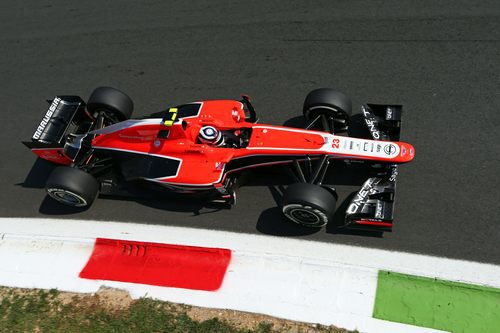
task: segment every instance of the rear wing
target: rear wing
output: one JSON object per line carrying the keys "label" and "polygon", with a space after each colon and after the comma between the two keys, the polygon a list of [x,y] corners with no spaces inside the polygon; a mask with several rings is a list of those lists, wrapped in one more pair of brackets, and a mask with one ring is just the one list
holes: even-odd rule
{"label": "rear wing", "polygon": [[63,147],[66,135],[71,124],[76,122],[79,118],[80,114],[84,112],[85,103],[79,96],[57,96],[52,100],[48,100],[50,105],[31,138],[31,141],[26,141],[22,142],[30,149],[37,148],[50,148]]}

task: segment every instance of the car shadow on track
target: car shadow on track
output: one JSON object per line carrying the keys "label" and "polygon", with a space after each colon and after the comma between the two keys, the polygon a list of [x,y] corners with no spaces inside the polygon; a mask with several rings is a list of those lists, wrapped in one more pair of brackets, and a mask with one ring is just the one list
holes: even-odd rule
{"label": "car shadow on track", "polygon": [[[200,198],[178,198],[162,193],[151,193],[144,190],[136,193],[134,197],[130,196],[125,196],[104,195],[99,197],[98,200],[111,200],[136,202],[144,206],[159,210],[166,211],[186,213],[196,216],[213,213],[223,210],[232,208],[229,204],[218,202],[213,202]],[[90,208],[79,208],[62,205],[48,196],[46,196],[39,209],[40,213],[48,215],[56,215],[75,214],[86,210]]]}
{"label": "car shadow on track", "polygon": [[27,188],[44,188],[47,180],[50,174],[57,165],[41,158],[37,158],[34,163],[23,183],[14,184],[20,186]]}
{"label": "car shadow on track", "polygon": [[[25,188],[33,188],[40,189],[45,188],[46,181],[51,173],[58,165],[55,164],[41,158],[37,158],[34,163],[24,181],[21,183],[14,184],[17,186],[21,186]],[[62,205],[49,197],[50,196],[46,196],[39,207],[39,212],[48,215],[66,215],[79,213],[85,211],[86,208],[71,207]]]}
{"label": "car shadow on track", "polygon": [[[127,196],[121,196],[105,195],[100,197],[100,199],[119,200],[125,200],[137,202],[143,205],[156,209],[171,211],[192,213],[194,215],[201,215],[216,212],[225,209],[229,209],[230,205],[222,203],[210,202],[202,198],[189,198],[188,200],[174,197],[170,195],[156,191],[150,192],[143,190],[135,189]],[[14,185],[30,188],[43,189],[49,176],[57,165],[41,158],[37,158],[24,181]],[[63,205],[46,196],[39,206],[39,213],[47,215],[67,215],[80,213],[88,209],[68,206]]]}
{"label": "car shadow on track", "polygon": [[[214,202],[207,202],[207,200],[195,199],[188,199],[190,200],[159,196],[155,198],[149,197],[141,197],[133,198],[117,196],[111,196],[107,195],[99,198],[100,200],[132,201],[151,208],[165,211],[191,213],[193,216],[197,216],[206,214],[215,213],[222,210],[230,209],[230,205],[224,203]],[[88,207],[80,208],[76,207],[66,206],[57,202],[48,196],[46,196],[39,208],[39,212],[46,215],[66,215],[79,213],[89,209]]]}

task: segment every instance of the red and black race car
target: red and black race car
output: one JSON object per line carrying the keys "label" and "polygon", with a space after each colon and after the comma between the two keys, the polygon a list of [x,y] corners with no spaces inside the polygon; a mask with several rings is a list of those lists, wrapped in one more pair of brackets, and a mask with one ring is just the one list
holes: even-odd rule
{"label": "red and black race car", "polygon": [[305,128],[295,128],[257,123],[257,116],[248,96],[242,96],[242,100],[209,100],[179,105],[143,118],[131,119],[134,104],[126,94],[114,88],[102,87],[95,89],[86,103],[79,96],[57,96],[49,102],[50,106],[30,141],[23,143],[39,157],[61,165],[53,170],[46,183],[46,189],[50,197],[64,204],[79,207],[90,206],[99,193],[105,193],[130,182],[145,182],[179,194],[205,194],[234,204],[237,179],[243,170],[264,166],[289,164],[295,175],[295,182],[288,186],[283,196],[282,211],[289,220],[305,226],[322,227],[333,217],[337,197],[334,187],[322,183],[332,160],[356,160],[377,165],[381,172],[366,181],[347,207],[345,227],[387,231],[392,229],[393,210],[398,164],[409,162],[414,158],[415,150],[412,145],[399,141],[402,106],[367,104],[361,108],[372,139],[356,138],[337,134],[348,129],[351,112],[351,100],[341,92],[326,87],[309,92],[304,102],[303,113],[307,121]]}

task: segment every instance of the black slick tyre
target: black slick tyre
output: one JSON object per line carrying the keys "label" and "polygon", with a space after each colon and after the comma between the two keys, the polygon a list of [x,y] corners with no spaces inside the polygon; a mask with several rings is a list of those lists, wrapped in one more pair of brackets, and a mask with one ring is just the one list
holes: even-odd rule
{"label": "black slick tyre", "polygon": [[334,128],[337,131],[347,130],[352,112],[352,102],[350,98],[341,92],[331,88],[321,88],[312,91],[306,96],[303,107],[303,113],[306,120],[310,121],[314,119],[319,115],[325,115],[333,120]]}
{"label": "black slick tyre", "polygon": [[115,118],[119,121],[127,120],[131,117],[133,110],[133,102],[129,96],[117,89],[109,87],[98,87],[93,91],[88,100],[87,105],[87,110],[92,113],[104,111]]}
{"label": "black slick tyre", "polygon": [[46,183],[46,191],[50,197],[65,205],[76,207],[89,207],[93,202],[97,196],[99,191],[99,182],[91,175],[81,170],[74,168],[62,166],[53,170]]}
{"label": "black slick tyre", "polygon": [[333,217],[335,211],[336,199],[332,193],[321,186],[307,183],[296,183],[289,185],[284,194],[282,204],[282,212],[291,221],[304,226],[311,227],[321,227],[327,224]]}

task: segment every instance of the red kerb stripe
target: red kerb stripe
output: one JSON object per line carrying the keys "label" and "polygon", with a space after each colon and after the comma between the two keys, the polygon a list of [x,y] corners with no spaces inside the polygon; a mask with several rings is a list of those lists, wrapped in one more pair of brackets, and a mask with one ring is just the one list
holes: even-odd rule
{"label": "red kerb stripe", "polygon": [[93,252],[86,265],[80,273],[80,278],[127,282],[189,289],[213,291],[219,289],[222,283],[231,258],[231,250],[225,249],[199,247],[109,239],[97,238],[95,244]]}

